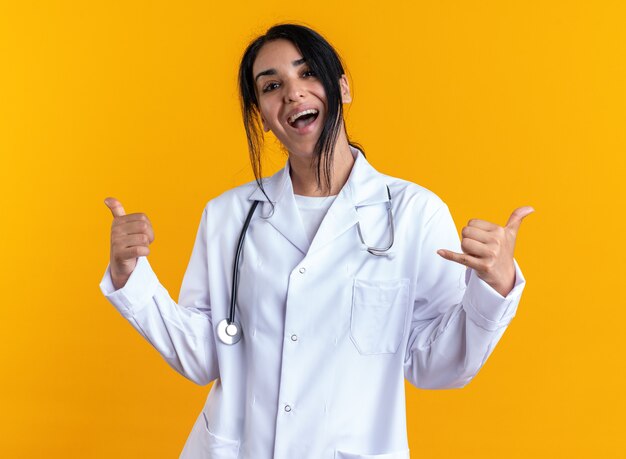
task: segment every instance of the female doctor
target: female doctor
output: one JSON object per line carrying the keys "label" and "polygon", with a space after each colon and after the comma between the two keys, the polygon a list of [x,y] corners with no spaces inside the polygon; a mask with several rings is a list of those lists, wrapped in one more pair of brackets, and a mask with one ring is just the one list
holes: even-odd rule
{"label": "female doctor", "polygon": [[[504,227],[482,220],[471,220],[462,232],[461,244],[447,206],[433,193],[417,185],[376,171],[346,133],[341,105],[351,101],[350,88],[338,55],[323,37],[304,26],[285,24],[274,26],[250,44],[241,61],[239,80],[244,122],[256,181],[231,189],[206,204],[177,304],[159,282],[146,257],[155,234],[146,214],[126,214],[121,203],[112,197],[105,200],[113,215],[110,262],[100,286],[107,299],[154,346],[174,369],[201,386],[215,381],[182,452],[184,458],[325,459],[408,459],[409,454],[406,430],[404,377],[419,388],[452,388],[465,386],[483,365],[515,313],[525,281],[513,257],[515,239],[522,219],[533,210],[527,206],[514,211]],[[289,154],[285,168],[269,178],[261,178],[260,155],[264,130],[275,135]]]}

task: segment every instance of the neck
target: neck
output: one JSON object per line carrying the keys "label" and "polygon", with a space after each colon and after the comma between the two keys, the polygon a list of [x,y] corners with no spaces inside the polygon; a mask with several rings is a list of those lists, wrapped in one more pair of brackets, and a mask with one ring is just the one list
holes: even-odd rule
{"label": "neck", "polygon": [[305,196],[322,196],[337,195],[345,184],[350,174],[354,161],[351,150],[344,131],[342,131],[335,145],[332,162],[330,170],[331,171],[330,190],[324,189],[327,178],[324,170],[321,171],[322,190],[317,182],[317,167],[314,161],[308,158],[297,157],[290,155],[289,159],[292,183],[294,194]]}

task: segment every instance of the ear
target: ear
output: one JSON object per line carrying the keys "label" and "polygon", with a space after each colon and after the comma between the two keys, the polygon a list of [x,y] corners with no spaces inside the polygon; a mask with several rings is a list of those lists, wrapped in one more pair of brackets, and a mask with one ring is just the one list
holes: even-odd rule
{"label": "ear", "polygon": [[341,91],[342,103],[350,103],[352,100],[350,92],[349,84],[347,78],[345,74],[343,74],[339,80],[340,86]]}

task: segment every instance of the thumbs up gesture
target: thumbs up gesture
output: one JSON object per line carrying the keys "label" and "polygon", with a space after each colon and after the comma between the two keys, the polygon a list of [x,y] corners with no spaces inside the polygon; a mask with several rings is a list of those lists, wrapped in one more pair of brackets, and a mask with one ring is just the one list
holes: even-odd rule
{"label": "thumbs up gesture", "polygon": [[522,220],[535,210],[531,207],[526,206],[515,209],[504,227],[483,220],[475,219],[470,220],[467,226],[462,229],[462,239],[461,244],[462,254],[443,249],[438,250],[437,253],[444,258],[461,264],[474,269],[477,275],[503,296],[507,296],[515,284],[515,268],[513,260],[515,242]]}
{"label": "thumbs up gesture", "polygon": [[110,269],[112,281],[116,289],[123,288],[135,267],[139,256],[146,256],[150,253],[149,245],[154,239],[154,234],[151,223],[147,216],[141,213],[126,214],[122,204],[114,198],[108,197],[104,202],[111,211],[113,218],[111,230]]}

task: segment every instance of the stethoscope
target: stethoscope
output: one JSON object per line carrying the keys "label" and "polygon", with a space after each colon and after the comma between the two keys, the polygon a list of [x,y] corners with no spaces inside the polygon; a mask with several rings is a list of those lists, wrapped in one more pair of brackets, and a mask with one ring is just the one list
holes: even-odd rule
{"label": "stethoscope", "polygon": [[[260,201],[254,201],[248,213],[241,231],[237,245],[233,266],[233,272],[231,290],[231,297],[229,317],[220,321],[217,326],[217,335],[221,342],[228,345],[236,344],[241,338],[242,334],[240,325],[235,320],[235,311],[237,299],[237,290],[239,274],[239,262],[246,233],[253,215]],[[364,240],[359,222],[357,222],[357,229],[360,240],[370,254],[377,256],[386,256],[394,243],[395,236],[390,191],[387,185],[388,202],[386,202],[388,218],[388,223],[390,230],[390,243],[385,247],[372,247],[366,244]]]}

